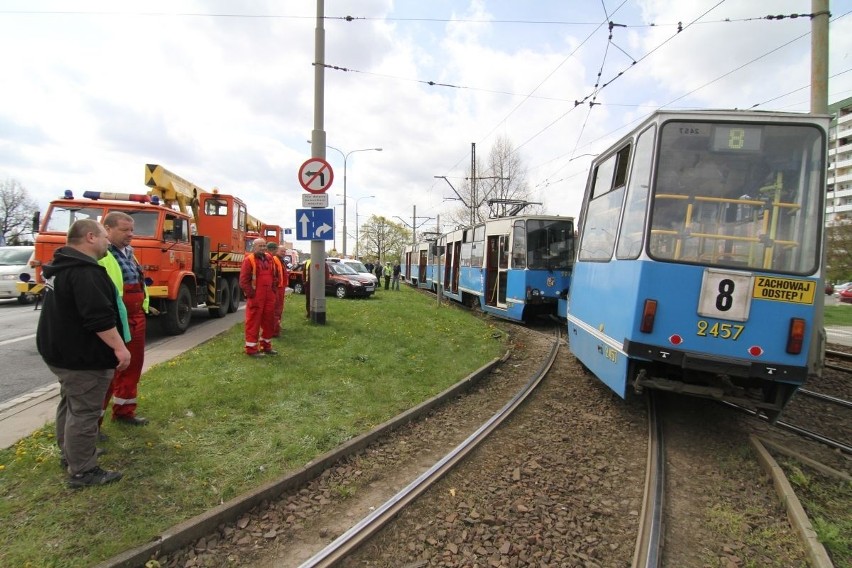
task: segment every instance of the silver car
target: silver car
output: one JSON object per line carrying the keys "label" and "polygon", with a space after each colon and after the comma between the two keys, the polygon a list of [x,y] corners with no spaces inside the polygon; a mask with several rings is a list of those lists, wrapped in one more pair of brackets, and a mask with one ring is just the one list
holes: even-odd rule
{"label": "silver car", "polygon": [[340,262],[345,264],[353,268],[356,272],[365,276],[369,275],[372,279],[375,285],[378,286],[378,279],[375,274],[371,273],[361,261],[354,259],[341,259]]}
{"label": "silver car", "polygon": [[34,278],[34,269],[29,265],[34,255],[34,246],[1,246],[0,251],[0,299],[6,299],[17,298],[19,303],[24,304],[32,303],[35,299],[32,295],[19,293],[17,289],[17,283],[21,281],[28,281]]}

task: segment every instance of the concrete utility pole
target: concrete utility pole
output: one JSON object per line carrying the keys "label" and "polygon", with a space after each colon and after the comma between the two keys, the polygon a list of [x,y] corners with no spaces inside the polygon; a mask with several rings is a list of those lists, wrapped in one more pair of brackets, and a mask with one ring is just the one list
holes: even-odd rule
{"label": "concrete utility pole", "polygon": [[828,114],[828,60],[829,38],[829,0],[812,0],[812,40],[811,47],[812,51],[811,66],[811,113],[818,114]]}
{"label": "concrete utility pole", "polygon": [[[326,135],[324,128],[324,0],[317,0],[317,11],[315,37],[315,43],[314,82],[315,86],[314,123],[311,140],[311,149],[312,157],[326,159]],[[313,323],[324,325],[326,321],[325,272],[326,257],[325,252],[325,240],[311,240],[311,256],[309,284],[311,297],[310,310],[310,318]]]}

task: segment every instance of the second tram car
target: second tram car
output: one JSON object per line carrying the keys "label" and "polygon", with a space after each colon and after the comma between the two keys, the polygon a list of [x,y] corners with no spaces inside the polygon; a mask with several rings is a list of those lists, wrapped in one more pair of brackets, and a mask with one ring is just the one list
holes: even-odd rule
{"label": "second tram car", "polygon": [[491,219],[471,227],[458,229],[442,235],[435,240],[411,245],[404,253],[403,272],[408,282],[418,287],[431,289],[453,300],[472,306],[478,306],[482,311],[502,318],[519,321],[542,315],[557,315],[559,300],[566,297],[570,283],[574,254],[574,224],[572,218],[560,216],[528,215]]}
{"label": "second tram car", "polygon": [[567,315],[569,347],[581,363],[621,397],[627,397],[629,387],[667,390],[747,405],[774,421],[801,384],[821,373],[825,339],[823,327],[823,278],[824,206],[828,117],[789,113],[742,111],[659,111],[593,161],[582,206],[578,256],[574,268]]}

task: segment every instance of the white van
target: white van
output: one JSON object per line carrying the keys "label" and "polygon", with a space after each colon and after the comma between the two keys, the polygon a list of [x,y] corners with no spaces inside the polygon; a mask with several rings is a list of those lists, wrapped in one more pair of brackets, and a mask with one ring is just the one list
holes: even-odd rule
{"label": "white van", "polygon": [[29,265],[34,256],[34,246],[0,246],[0,299],[9,299],[16,298],[20,304],[29,304],[35,301],[35,296],[19,293],[17,289],[17,282],[28,281],[35,277],[34,269]]}

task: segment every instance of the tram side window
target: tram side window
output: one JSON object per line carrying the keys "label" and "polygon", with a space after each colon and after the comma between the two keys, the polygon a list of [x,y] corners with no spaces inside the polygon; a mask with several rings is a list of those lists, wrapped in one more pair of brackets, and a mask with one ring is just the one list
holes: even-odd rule
{"label": "tram side window", "polygon": [[484,245],[485,235],[485,225],[480,225],[474,228],[473,237],[473,241],[471,244],[471,254],[470,258],[471,266],[476,267],[482,267],[485,249]]}
{"label": "tram side window", "polygon": [[524,221],[516,221],[513,228],[512,251],[512,267],[518,269],[525,269],[527,264],[526,253],[526,230]]}
{"label": "tram side window", "polygon": [[579,258],[583,260],[609,260],[613,253],[624,192],[631,147],[628,145],[597,166],[590,194],[590,200],[587,207]]}
{"label": "tram side window", "polygon": [[472,249],[472,243],[462,243],[459,265],[461,267],[471,267]]}
{"label": "tram side window", "polygon": [[633,158],[633,166],[627,191],[625,210],[622,221],[616,254],[618,259],[634,259],[638,257],[642,248],[646,209],[649,190],[655,128],[653,126],[639,136]]}

